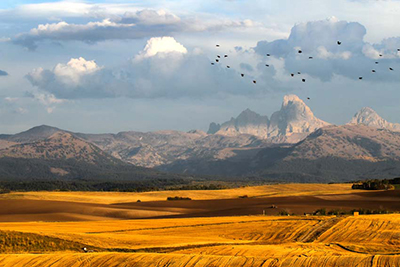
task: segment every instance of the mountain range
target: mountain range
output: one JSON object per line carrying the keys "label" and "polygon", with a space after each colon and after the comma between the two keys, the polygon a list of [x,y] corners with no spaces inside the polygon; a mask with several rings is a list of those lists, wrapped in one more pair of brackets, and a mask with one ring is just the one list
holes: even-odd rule
{"label": "mountain range", "polygon": [[[370,178],[387,178],[400,175],[400,124],[387,122],[370,108],[362,108],[346,125],[336,126],[317,118],[306,104],[295,95],[286,95],[280,110],[272,114],[270,118],[247,109],[237,117],[223,123],[211,123],[207,133],[197,130],[187,132],[171,131],[143,132],[122,132],[115,134],[91,134],[75,133],[44,125],[13,135],[0,135],[0,178],[18,176],[15,172],[22,172],[24,166],[15,171],[11,166],[22,166],[20,162],[36,162],[29,165],[35,178],[50,177],[74,179],[93,176],[125,178],[130,177],[129,172],[136,173],[146,177],[168,177],[165,173],[178,173],[186,175],[215,175],[229,177],[243,177],[275,181],[320,182],[343,181]],[[27,176],[28,169],[21,177]],[[38,174],[37,165],[41,166]],[[85,170],[91,170],[88,175]]]}

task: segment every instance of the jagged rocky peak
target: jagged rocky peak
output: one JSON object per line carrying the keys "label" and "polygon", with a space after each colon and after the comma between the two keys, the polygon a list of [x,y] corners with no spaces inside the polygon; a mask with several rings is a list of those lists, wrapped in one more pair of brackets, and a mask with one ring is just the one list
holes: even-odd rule
{"label": "jagged rocky peak", "polygon": [[[315,117],[313,113],[307,105],[296,95],[285,95],[280,111],[275,112],[269,121],[267,116],[260,115],[248,109],[242,112],[236,119],[234,118],[220,125],[213,122],[210,126],[209,134],[217,133],[216,134],[233,136],[243,134],[249,134],[266,139],[271,138],[279,138],[278,142],[297,142],[304,138],[310,133],[319,128],[329,125],[330,124]],[[301,134],[297,137],[293,138],[291,134]],[[285,137],[291,137],[290,140]]]}
{"label": "jagged rocky peak", "polygon": [[372,108],[368,107],[365,107],[355,114],[349,123],[350,124],[362,124],[371,127],[382,129],[387,129],[393,131],[400,131],[400,124],[396,123],[391,123],[387,121],[378,115]]}
{"label": "jagged rocky peak", "polygon": [[[242,111],[237,118],[231,118],[231,120],[226,122],[221,125],[215,124],[209,125],[214,128],[214,132],[219,126],[219,130],[214,133],[218,134],[230,136],[236,136],[242,134],[248,134],[258,136],[266,136],[268,129],[269,120],[267,116],[263,116],[249,109]],[[212,132],[210,127],[209,133]]]}
{"label": "jagged rocky peak", "polygon": [[263,116],[247,108],[247,109],[240,113],[238,117],[235,119],[233,120],[235,121],[237,126],[239,126],[243,125],[243,126],[251,124],[257,125],[261,123],[263,124],[267,124],[269,121],[267,116]]}
{"label": "jagged rocky peak", "polygon": [[316,118],[311,110],[298,96],[294,95],[286,95],[284,97],[281,109],[281,114],[284,115],[286,120],[313,120]]}
{"label": "jagged rocky peak", "polygon": [[363,107],[360,111],[355,114],[351,120],[350,123],[359,124],[363,124],[367,125],[372,124],[382,124],[386,121],[375,112],[372,108],[368,107]]}
{"label": "jagged rocky peak", "polygon": [[209,134],[214,134],[218,132],[220,130],[221,126],[221,125],[214,122],[212,122],[211,124],[210,122],[209,130],[206,132]]}
{"label": "jagged rocky peak", "polygon": [[275,112],[271,117],[270,126],[269,137],[291,136],[293,134],[301,134],[305,136],[301,136],[300,138],[304,138],[308,134],[314,131],[319,128],[326,126],[330,124],[315,117],[311,110],[298,96],[294,95],[286,95],[283,100],[283,102],[280,111]]}

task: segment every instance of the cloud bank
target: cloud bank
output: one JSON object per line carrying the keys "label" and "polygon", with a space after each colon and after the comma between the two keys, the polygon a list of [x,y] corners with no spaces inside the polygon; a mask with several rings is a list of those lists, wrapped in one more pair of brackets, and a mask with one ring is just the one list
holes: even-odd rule
{"label": "cloud bank", "polygon": [[[400,69],[399,58],[400,38],[392,38],[384,40],[378,44],[370,44],[364,41],[366,30],[364,26],[356,22],[339,21],[337,18],[333,17],[326,20],[316,21],[298,24],[294,26],[288,39],[281,39],[270,42],[266,41],[260,41],[253,49],[259,56],[264,56],[268,53],[275,57],[285,59],[285,68],[288,73],[294,73],[301,72],[328,82],[335,75],[340,75],[353,79],[357,79],[361,76],[367,80],[376,81],[380,80],[400,82],[400,75],[392,73],[388,68]],[[378,76],[371,73],[372,69],[376,69]],[[376,60],[379,60],[379,65],[375,66]],[[302,53],[298,53],[301,49]]]}
{"label": "cloud bank", "polygon": [[[194,98],[213,97],[227,94],[232,95],[255,96],[274,91],[288,91],[311,85],[314,78],[328,83],[334,76],[342,76],[357,80],[362,76],[364,81],[400,82],[400,54],[395,47],[400,47],[400,38],[387,39],[378,44],[369,44],[363,40],[367,30],[360,23],[340,21],[335,18],[330,19],[299,24],[294,26],[288,39],[282,39],[270,42],[261,41],[251,50],[236,49],[233,58],[239,61],[236,67],[227,68],[233,57],[223,58],[217,63],[197,49],[190,51],[172,37],[154,37],[149,39],[143,50],[136,54],[131,61],[120,67],[110,68],[99,66],[95,61],[82,58],[72,59],[65,64],[58,64],[51,70],[37,69],[26,75],[32,84],[40,90],[62,99],[89,98],[113,98],[117,97],[140,98],[172,98],[189,97]],[[239,58],[252,52],[258,62],[252,65]],[[162,19],[174,23],[175,18]],[[239,76],[242,71],[246,73],[245,77]],[[295,74],[294,79],[289,75]],[[377,71],[372,74],[372,69]],[[253,80],[258,81],[254,85]],[[301,82],[304,78],[306,83]]]}
{"label": "cloud bank", "polygon": [[131,98],[157,98],[206,97],[221,94],[232,94],[243,95],[253,93],[267,88],[248,88],[249,81],[244,82],[240,77],[239,73],[222,65],[211,65],[208,57],[198,51],[190,52],[181,44],[171,37],[157,37],[149,39],[143,50],[138,53],[135,57],[124,65],[117,68],[99,67],[96,62],[82,58],[72,59],[67,64],[57,64],[51,71],[40,68],[31,71],[27,76],[28,80],[41,91],[52,94],[59,99],[100,98],[126,97]]}
{"label": "cloud bank", "polygon": [[61,21],[56,23],[41,24],[37,27],[32,29],[28,32],[19,34],[10,40],[14,43],[27,48],[30,50],[35,50],[41,42],[46,41],[60,42],[61,41],[80,41],[88,43],[94,43],[109,40],[130,40],[156,36],[171,35],[178,32],[222,31],[231,28],[247,28],[260,26],[250,20],[241,21],[218,19],[213,19],[205,21],[197,18],[181,18],[174,14],[161,10],[144,9],[134,12],[127,12],[122,15],[116,15],[97,21],[89,22],[85,24],[69,23],[65,21]]}

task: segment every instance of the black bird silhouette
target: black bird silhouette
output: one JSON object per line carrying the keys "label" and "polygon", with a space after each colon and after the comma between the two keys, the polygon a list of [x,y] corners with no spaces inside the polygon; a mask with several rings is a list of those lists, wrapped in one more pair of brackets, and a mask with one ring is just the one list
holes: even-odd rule
{"label": "black bird silhouette", "polygon": [[300,75],[301,73],[302,72],[298,72],[296,73]]}
{"label": "black bird silhouette", "polygon": [[266,54],[266,56],[270,57],[270,54]]}
{"label": "black bird silhouette", "polygon": [[377,70],[372,70],[373,73],[377,72],[375,71]]}
{"label": "black bird silhouette", "polygon": [[217,58],[216,60],[217,64],[219,61]]}
{"label": "black bird silhouette", "polygon": [[390,67],[389,70],[391,71],[395,70],[394,69]]}
{"label": "black bird silhouette", "polygon": [[400,52],[400,49],[397,49],[398,52]]}
{"label": "black bird silhouette", "polygon": [[246,75],[242,74],[241,73],[241,77],[244,77]]}
{"label": "black bird silhouette", "polygon": [[230,68],[229,64],[227,67],[228,68]]}
{"label": "black bird silhouette", "polygon": [[302,50],[298,50],[298,53],[301,54],[302,52]]}
{"label": "black bird silhouette", "polygon": [[380,54],[378,55],[381,57],[384,55]]}
{"label": "black bird silhouette", "polygon": [[340,45],[343,43],[341,41],[337,41],[337,44]]}
{"label": "black bird silhouette", "polygon": [[253,83],[256,84],[256,80],[253,80]]}
{"label": "black bird silhouette", "polygon": [[306,79],[302,79],[302,82],[306,82]]}
{"label": "black bird silhouette", "polygon": [[375,62],[375,64],[379,64],[379,62]]}
{"label": "black bird silhouette", "polygon": [[363,78],[364,77],[359,77],[359,80],[362,80]]}
{"label": "black bird silhouette", "polygon": [[229,55],[224,55],[225,58],[229,57],[227,56]]}
{"label": "black bird silhouette", "polygon": [[310,100],[310,97],[307,97],[308,100]]}
{"label": "black bird silhouette", "polygon": [[211,65],[215,65],[216,64],[212,62]]}
{"label": "black bird silhouette", "polygon": [[309,59],[313,59],[313,57],[309,57]]}
{"label": "black bird silhouette", "polygon": [[264,65],[267,67],[270,67],[270,65],[268,64]]}
{"label": "black bird silhouette", "polygon": [[294,77],[294,75],[295,74],[291,73],[291,77]]}
{"label": "black bird silhouette", "polygon": [[217,43],[216,47],[220,47],[219,43],[218,45]]}
{"label": "black bird silhouette", "polygon": [[217,58],[220,58],[220,55],[217,55]]}

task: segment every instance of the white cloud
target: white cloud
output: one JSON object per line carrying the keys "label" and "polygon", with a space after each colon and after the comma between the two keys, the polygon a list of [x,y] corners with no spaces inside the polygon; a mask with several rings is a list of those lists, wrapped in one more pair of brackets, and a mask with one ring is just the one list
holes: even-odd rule
{"label": "white cloud", "polygon": [[143,51],[138,54],[135,58],[136,59],[141,59],[154,56],[159,55],[170,53],[186,54],[187,53],[187,49],[181,44],[176,41],[173,37],[155,37],[148,40],[146,45]]}
{"label": "white cloud", "polygon": [[140,98],[169,98],[192,97],[208,97],[220,94],[232,94],[236,95],[257,94],[271,89],[267,86],[262,86],[262,80],[259,87],[255,87],[250,76],[242,79],[237,71],[221,65],[212,66],[210,61],[205,54],[199,53],[195,48],[194,52],[190,52],[172,37],[159,37],[150,39],[144,49],[132,60],[125,65],[113,68],[100,68],[92,61],[89,65],[85,59],[76,59],[68,64],[59,64],[51,70],[36,69],[27,75],[28,80],[42,92],[53,95],[58,99],[97,98],[112,98],[117,97]]}
{"label": "white cloud", "polygon": [[[187,15],[182,18],[177,15],[162,9],[157,10],[151,9],[144,9],[131,11],[130,9],[123,11],[119,9],[120,14],[113,11],[100,9],[100,11],[94,6],[86,12],[99,20],[86,23],[69,23],[65,20],[54,23],[41,24],[27,32],[16,35],[11,41],[15,44],[21,45],[31,50],[35,50],[39,44],[44,41],[81,41],[89,43],[94,43],[107,40],[125,40],[167,35],[183,32],[225,31],[231,29],[245,29],[257,27],[264,27],[260,24],[248,19],[242,20],[234,20],[226,18],[220,18],[216,16],[209,16],[204,18],[201,16],[191,16]],[[57,14],[51,16],[54,18]]]}
{"label": "white cloud", "polygon": [[[396,45],[400,46],[400,38],[392,38],[385,40],[379,44],[370,44],[363,41],[367,30],[364,26],[356,22],[341,21],[334,17],[326,20],[308,22],[295,25],[292,29],[290,36],[286,39],[281,39],[270,42],[261,40],[253,50],[262,57],[267,53],[275,57],[284,59],[287,73],[295,73],[300,72],[325,81],[329,81],[336,75],[346,76],[352,79],[358,79],[362,75],[365,80],[378,81],[382,80],[391,81],[399,81],[399,75],[393,75],[389,70],[389,65],[398,67],[399,63],[395,61],[388,61],[395,58],[397,50]],[[371,75],[371,70],[375,67],[373,59],[382,59],[387,60],[379,66],[386,67],[383,71],[379,71],[379,75]],[[297,52],[302,49],[302,54]],[[336,42],[341,41],[340,45]]]}
{"label": "white cloud", "polygon": [[82,76],[93,73],[101,69],[96,63],[95,61],[88,61],[81,57],[77,59],[72,58],[67,64],[57,64],[53,71],[54,75],[58,79],[62,82],[68,84],[72,83],[73,84],[78,84]]}

